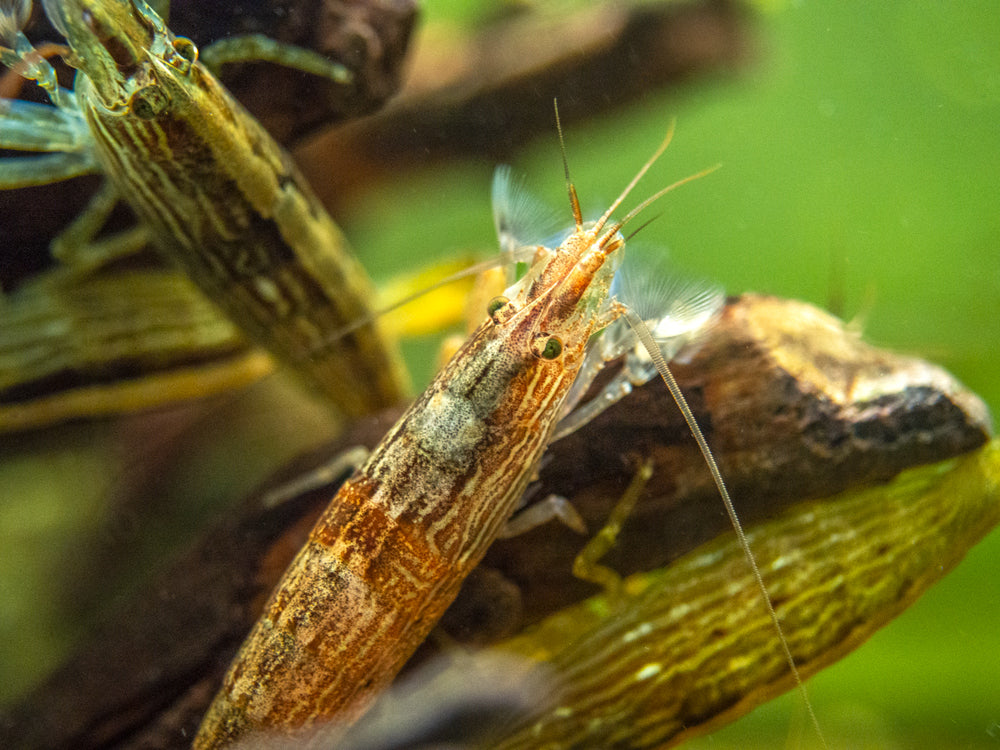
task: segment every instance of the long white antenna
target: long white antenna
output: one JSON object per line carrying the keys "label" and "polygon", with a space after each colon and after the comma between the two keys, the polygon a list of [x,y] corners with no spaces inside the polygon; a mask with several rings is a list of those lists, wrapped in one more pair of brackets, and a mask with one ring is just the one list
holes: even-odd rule
{"label": "long white antenna", "polygon": [[724,504],[739,543],[752,571],[781,644],[785,658],[794,677],[798,690],[802,696],[812,724],[824,748],[828,747],[803,681],[796,665],[787,640],[749,543],[713,454],[691,410],[650,331],[642,319],[633,311],[623,305],[622,309],[628,322],[647,351],[684,418],[701,452]]}

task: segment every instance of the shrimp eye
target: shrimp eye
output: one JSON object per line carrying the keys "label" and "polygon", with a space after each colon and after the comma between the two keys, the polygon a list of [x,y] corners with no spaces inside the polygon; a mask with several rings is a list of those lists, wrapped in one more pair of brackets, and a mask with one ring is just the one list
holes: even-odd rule
{"label": "shrimp eye", "polygon": [[495,325],[500,325],[508,320],[513,316],[515,311],[514,306],[508,298],[504,296],[498,296],[491,299],[487,306],[487,314]]}
{"label": "shrimp eye", "polygon": [[538,358],[548,360],[552,360],[556,359],[562,354],[563,348],[563,344],[559,338],[545,333],[541,333],[535,336],[532,342],[531,349],[533,355]]}
{"label": "shrimp eye", "polygon": [[156,85],[147,85],[134,92],[129,99],[128,105],[137,117],[144,119],[153,119],[165,110],[169,104],[169,97]]}
{"label": "shrimp eye", "polygon": [[173,42],[173,47],[178,59],[170,61],[182,74],[186,74],[190,69],[191,65],[197,61],[198,57],[198,48],[191,40],[185,37],[177,37]]}

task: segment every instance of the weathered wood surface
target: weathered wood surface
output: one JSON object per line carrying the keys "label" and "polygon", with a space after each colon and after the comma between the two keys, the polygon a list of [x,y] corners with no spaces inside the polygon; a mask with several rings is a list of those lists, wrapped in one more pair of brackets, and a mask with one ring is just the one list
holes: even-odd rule
{"label": "weathered wood surface", "polygon": [[467,37],[440,34],[416,45],[408,78],[399,95],[374,115],[324,131],[300,150],[310,165],[337,164],[335,172],[322,171],[323,180],[314,180],[319,195],[334,210],[342,203],[357,201],[366,186],[442,160],[469,157],[499,162],[507,159],[533,137],[552,132],[551,103],[557,97],[564,128],[622,107],[650,93],[677,87],[694,78],[736,70],[752,53],[743,10],[726,0],[685,3],[596,3],[582,6],[572,14],[528,12],[502,17]]}

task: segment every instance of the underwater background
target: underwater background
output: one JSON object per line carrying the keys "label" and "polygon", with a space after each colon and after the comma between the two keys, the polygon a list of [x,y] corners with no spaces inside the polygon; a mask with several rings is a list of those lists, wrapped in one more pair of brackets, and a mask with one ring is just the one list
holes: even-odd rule
{"label": "underwater background", "polygon": [[[675,142],[635,192],[634,202],[677,179],[720,162],[722,169],[664,198],[652,212],[661,215],[641,233],[642,253],[668,247],[670,260],[684,273],[717,281],[731,294],[754,291],[807,300],[860,323],[869,342],[940,363],[1000,412],[1000,44],[1000,17],[993,3],[774,2],[746,5],[750,49],[738,69],[704,76],[566,129],[567,157],[585,210],[605,206],[628,181],[677,118]],[[833,747],[1000,748],[1000,533],[994,532],[946,579],[862,648],[807,683],[817,714]],[[58,661],[74,638],[74,623],[60,622],[41,603],[73,529],[101,512],[97,499],[66,508],[66,489],[48,489],[60,471],[101,473],[107,464],[90,453],[87,433],[79,433],[64,450],[41,465],[25,460],[32,436],[4,452],[15,456],[0,472],[8,496],[0,510],[0,683],[6,700]],[[495,248],[489,202],[492,161],[485,159],[430,165],[377,188],[336,216],[377,281],[432,261]],[[800,698],[793,692],[692,747],[812,747],[812,741]],[[511,160],[538,196],[559,211],[566,203],[555,126]],[[427,0],[421,34],[479,24],[495,3]],[[416,385],[420,388],[432,374],[436,339],[407,345]],[[267,450],[283,439],[273,435],[259,445],[230,450],[232,457]],[[586,92],[597,103],[615,99],[614,90]],[[554,2],[554,11],[570,13],[580,3]],[[301,439],[322,427],[294,425]]]}

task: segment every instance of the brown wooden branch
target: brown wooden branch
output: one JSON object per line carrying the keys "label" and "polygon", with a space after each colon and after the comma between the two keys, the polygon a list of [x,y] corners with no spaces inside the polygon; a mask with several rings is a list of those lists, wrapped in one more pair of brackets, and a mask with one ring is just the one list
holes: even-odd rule
{"label": "brown wooden branch", "polygon": [[425,38],[416,48],[411,71],[402,92],[377,114],[327,131],[308,147],[307,170],[324,178],[313,180],[322,199],[335,210],[340,202],[355,201],[363,186],[442,159],[464,157],[501,161],[535,135],[552,131],[551,104],[557,97],[564,127],[621,107],[654,90],[661,90],[697,76],[734,68],[745,58],[747,45],[741,12],[728,0],[685,3],[598,3],[559,18],[536,11],[501,19],[466,39]]}
{"label": "brown wooden branch", "polygon": [[399,88],[412,34],[417,18],[416,0],[257,0],[248,3],[208,2],[200,0],[172,0],[170,12],[170,29],[202,45],[236,34],[262,34],[275,40],[312,50],[346,66],[354,76],[353,84],[346,86],[271,63],[251,63],[223,66],[219,78],[280,143],[292,143],[318,128],[378,110]]}

